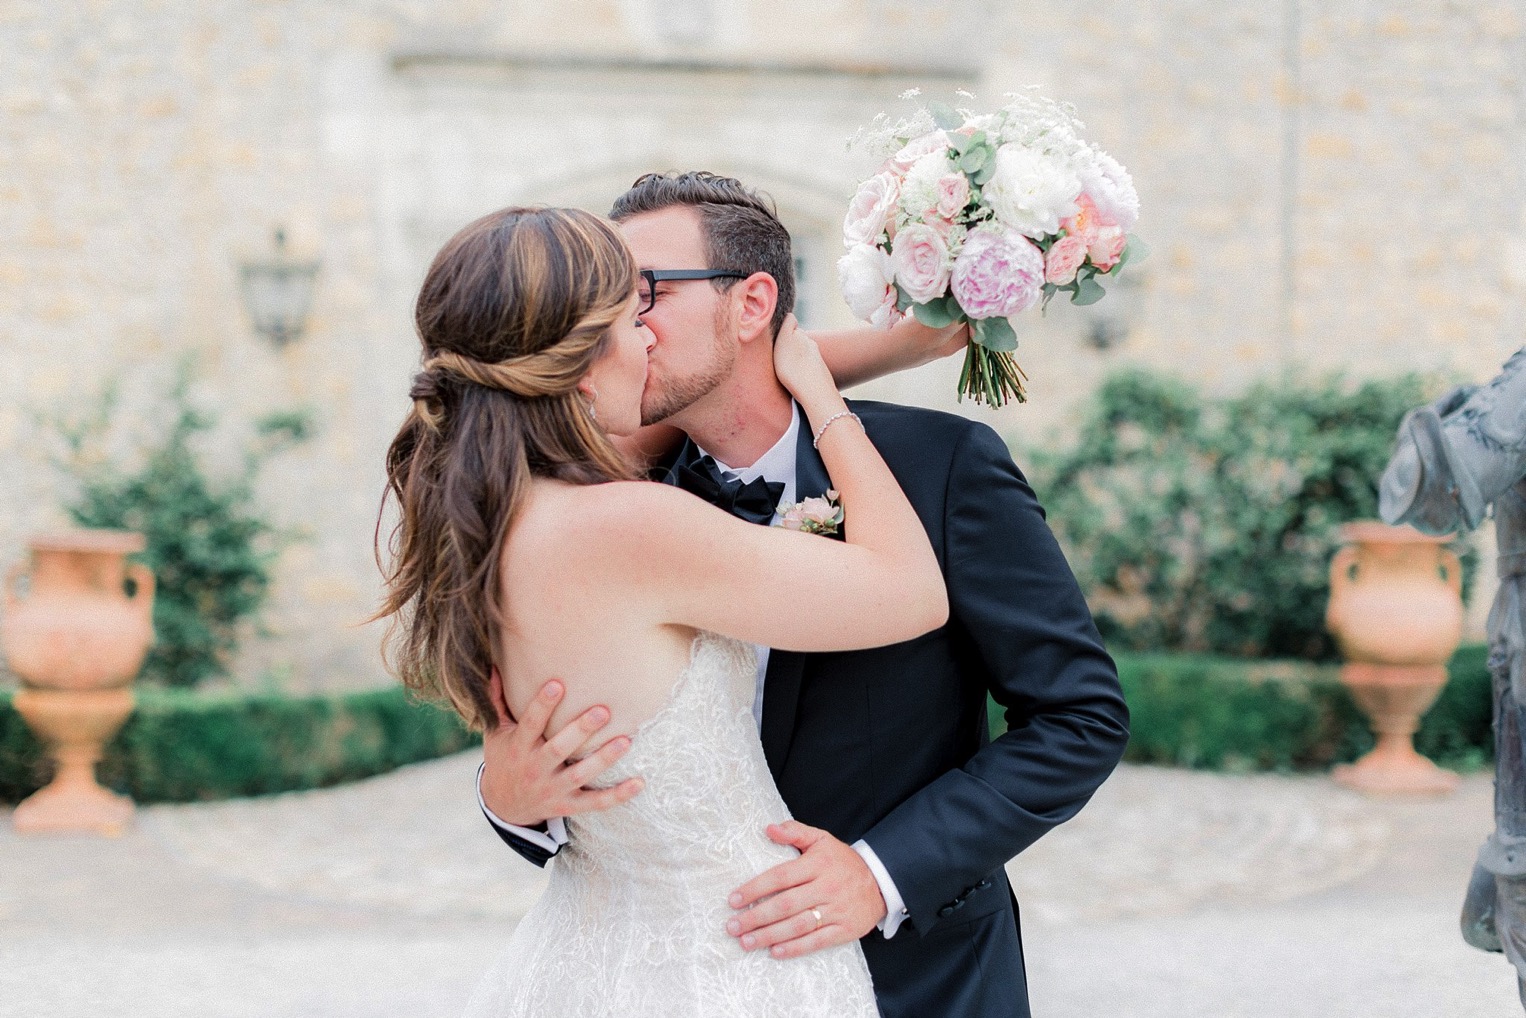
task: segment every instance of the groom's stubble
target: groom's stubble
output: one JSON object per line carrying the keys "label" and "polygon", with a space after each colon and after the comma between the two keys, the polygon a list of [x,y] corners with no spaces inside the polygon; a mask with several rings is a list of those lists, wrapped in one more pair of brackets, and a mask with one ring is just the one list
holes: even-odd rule
{"label": "groom's stubble", "polygon": [[664,368],[654,364],[649,367],[649,375],[642,401],[642,425],[667,423],[682,427],[684,413],[721,387],[732,375],[737,361],[737,343],[734,335],[735,327],[727,304],[722,302],[716,307],[712,322],[712,339],[702,363],[684,366],[685,370],[673,370],[672,366]]}

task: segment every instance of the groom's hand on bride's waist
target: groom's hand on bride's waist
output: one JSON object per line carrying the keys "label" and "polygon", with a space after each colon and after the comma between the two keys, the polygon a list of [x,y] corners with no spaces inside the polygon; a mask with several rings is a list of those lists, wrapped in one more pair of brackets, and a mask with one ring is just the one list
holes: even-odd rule
{"label": "groom's hand on bride's waist", "polygon": [[569,763],[569,757],[591,742],[611,719],[607,707],[593,706],[548,738],[546,728],[565,691],[563,684],[553,679],[545,684],[517,722],[509,715],[499,671],[493,668],[488,691],[498,716],[498,727],[483,735],[484,765],[480,780],[481,799],[494,816],[518,827],[533,827],[550,819],[609,808],[629,800],[644,787],[640,778],[632,778],[605,790],[585,787],[628,751],[632,740],[622,735],[610,740],[578,761]]}
{"label": "groom's hand on bride's waist", "polygon": [[886,917],[886,903],[874,875],[856,850],[825,831],[793,821],[767,827],[770,840],[799,849],[800,857],[773,867],[731,894],[729,904],[739,912],[727,922],[727,932],[739,939],[744,950],[768,950],[774,958],[791,958],[863,938]]}

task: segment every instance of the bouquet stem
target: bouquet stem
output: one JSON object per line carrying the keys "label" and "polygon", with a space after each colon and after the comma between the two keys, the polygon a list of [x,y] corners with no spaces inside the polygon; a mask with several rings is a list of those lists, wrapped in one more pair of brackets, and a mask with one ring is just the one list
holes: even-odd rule
{"label": "bouquet stem", "polygon": [[968,344],[959,383],[959,400],[969,395],[978,403],[985,403],[994,408],[1004,406],[1010,399],[1022,403],[1026,402],[1024,383],[1027,378],[1009,352],[991,350],[972,341]]}

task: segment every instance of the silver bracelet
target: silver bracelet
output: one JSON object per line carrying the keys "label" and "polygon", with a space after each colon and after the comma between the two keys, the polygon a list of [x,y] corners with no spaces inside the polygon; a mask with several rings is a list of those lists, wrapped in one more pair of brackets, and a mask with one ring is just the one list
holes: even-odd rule
{"label": "silver bracelet", "polygon": [[817,430],[813,439],[813,448],[819,449],[819,442],[829,426],[836,421],[846,417],[851,418],[858,423],[861,429],[863,428],[862,422],[858,415],[848,410],[843,410],[828,417]]}

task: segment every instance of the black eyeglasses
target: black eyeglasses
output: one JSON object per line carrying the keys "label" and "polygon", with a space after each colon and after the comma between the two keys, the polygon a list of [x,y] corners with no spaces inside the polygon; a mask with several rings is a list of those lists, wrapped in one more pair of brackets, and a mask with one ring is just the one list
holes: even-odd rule
{"label": "black eyeglasses", "polygon": [[721,278],[746,279],[749,274],[735,270],[714,270],[710,269],[690,270],[657,270],[643,269],[638,272],[643,281],[644,288],[638,289],[638,301],[642,306],[637,315],[645,315],[654,308],[656,296],[656,283],[666,281],[708,280]]}

